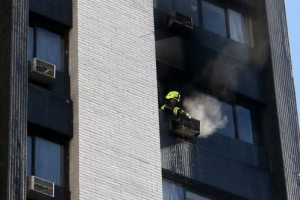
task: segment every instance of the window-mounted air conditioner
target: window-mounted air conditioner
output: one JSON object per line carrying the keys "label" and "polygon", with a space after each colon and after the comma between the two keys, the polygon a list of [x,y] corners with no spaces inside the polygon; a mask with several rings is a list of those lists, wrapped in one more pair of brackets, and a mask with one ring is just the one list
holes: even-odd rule
{"label": "window-mounted air conditioner", "polygon": [[172,11],[168,19],[168,27],[173,29],[186,30],[191,30],[193,29],[193,25],[192,18],[190,17],[175,11]]}
{"label": "window-mounted air conditioner", "polygon": [[179,118],[181,119],[175,121],[175,120],[170,119],[170,124],[171,132],[174,136],[183,138],[194,143],[196,143],[197,136],[200,134],[200,121],[197,120],[193,118],[189,119],[183,119]]}
{"label": "window-mounted air conditioner", "polygon": [[28,178],[27,193],[27,197],[33,200],[49,200],[53,198],[54,196],[54,183],[37,177],[35,176],[31,176]]}
{"label": "window-mounted air conditioner", "polygon": [[39,59],[37,58],[33,58],[29,65],[29,71],[28,78],[33,81],[39,83],[46,85],[49,85],[55,79],[56,69],[56,65],[50,63]]}

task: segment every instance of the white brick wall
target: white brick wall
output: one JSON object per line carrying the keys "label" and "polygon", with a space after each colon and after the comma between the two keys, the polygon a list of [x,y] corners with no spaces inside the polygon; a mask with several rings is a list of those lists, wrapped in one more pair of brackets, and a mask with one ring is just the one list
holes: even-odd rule
{"label": "white brick wall", "polygon": [[155,49],[153,11],[153,0],[129,0],[115,1],[101,0],[79,1],[73,0],[74,25],[70,35],[70,69],[72,88],[72,97],[74,104],[74,137],[71,142],[70,149],[70,183],[72,199],[124,199],[128,200],[137,199],[162,199],[160,147],[156,74]]}

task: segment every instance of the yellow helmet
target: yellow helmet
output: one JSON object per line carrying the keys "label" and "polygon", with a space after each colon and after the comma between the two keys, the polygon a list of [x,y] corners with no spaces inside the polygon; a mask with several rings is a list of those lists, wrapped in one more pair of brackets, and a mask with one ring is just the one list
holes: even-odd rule
{"label": "yellow helmet", "polygon": [[179,103],[180,99],[180,95],[179,92],[175,91],[170,91],[166,96],[165,98],[168,99],[176,99]]}

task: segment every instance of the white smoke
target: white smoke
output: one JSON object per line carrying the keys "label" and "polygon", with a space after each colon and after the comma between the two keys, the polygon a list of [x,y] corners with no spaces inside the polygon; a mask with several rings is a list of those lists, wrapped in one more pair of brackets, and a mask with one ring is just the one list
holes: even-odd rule
{"label": "white smoke", "polygon": [[216,99],[207,95],[201,94],[197,94],[196,96],[190,97],[185,97],[183,104],[186,110],[190,115],[192,117],[200,121],[200,137],[204,137],[205,138],[214,133],[217,129],[222,128],[224,128],[226,124],[228,121],[227,116],[222,114],[221,106],[220,102]]}

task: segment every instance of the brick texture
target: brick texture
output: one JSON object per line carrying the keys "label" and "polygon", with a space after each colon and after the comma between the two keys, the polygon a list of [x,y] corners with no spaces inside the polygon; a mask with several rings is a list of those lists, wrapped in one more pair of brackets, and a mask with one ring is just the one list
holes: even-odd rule
{"label": "brick texture", "polygon": [[153,2],[149,0],[100,1],[93,0],[89,1],[73,1],[74,8],[73,17],[74,26],[71,32],[70,60],[71,92],[74,105],[74,137],[71,142],[70,149],[70,179],[72,199],[162,199],[161,172],[161,163],[159,133],[156,69],[153,11]]}

